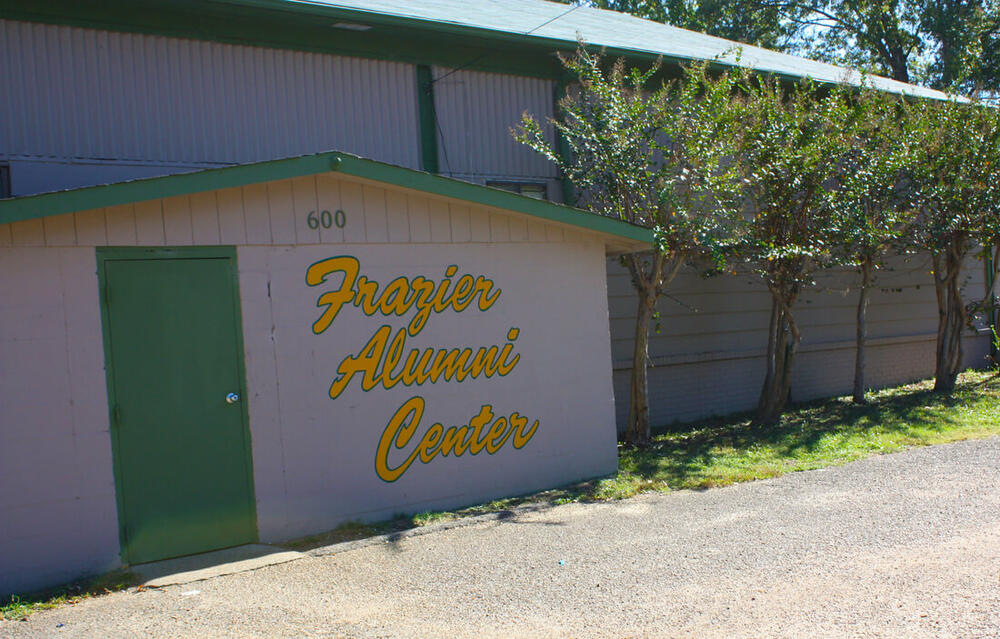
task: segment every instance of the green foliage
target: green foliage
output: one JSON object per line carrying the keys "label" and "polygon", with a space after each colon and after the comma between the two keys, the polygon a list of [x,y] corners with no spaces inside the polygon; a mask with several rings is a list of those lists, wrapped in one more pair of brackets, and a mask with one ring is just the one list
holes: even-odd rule
{"label": "green foliage", "polygon": [[989,244],[1000,235],[1000,115],[1000,109],[951,100],[946,102],[927,102],[914,105],[910,108],[913,124],[911,131],[917,151],[910,162],[920,210],[919,224],[915,226],[913,239],[917,245],[933,253],[944,251],[958,233],[984,244]]}
{"label": "green foliage", "polygon": [[563,173],[582,194],[579,203],[597,213],[653,229],[654,245],[652,255],[630,254],[622,257],[638,295],[627,438],[636,444],[648,441],[650,431],[648,395],[648,332],[657,300],[684,264],[699,254],[722,264],[732,231],[739,193],[731,150],[738,126],[736,104],[731,98],[746,74],[740,71],[710,77],[705,63],[684,68],[681,78],[652,87],[657,69],[627,70],[621,60],[605,71],[601,59],[581,46],[576,56],[562,60],[577,82],[560,102],[559,117],[551,122],[569,151],[568,158],[554,148],[539,122],[526,112],[515,137],[559,165]]}
{"label": "green foliage", "polygon": [[833,210],[830,204],[842,150],[842,132],[850,114],[848,95],[838,88],[821,95],[810,82],[800,82],[787,89],[772,78],[751,76],[734,101],[738,104],[740,131],[734,146],[735,161],[747,214],[731,250],[737,262],[760,277],[770,293],[772,305],[765,359],[765,374],[758,405],[757,419],[764,424],[778,419],[790,394],[792,368],[801,335],[793,310],[803,288],[813,284],[814,271],[832,261],[831,252],[836,237]]}
{"label": "green foliage", "polygon": [[866,402],[867,316],[871,288],[886,252],[894,245],[901,251],[907,250],[903,239],[912,220],[916,195],[910,173],[915,147],[910,131],[907,105],[902,98],[863,88],[860,93],[851,97],[842,131],[834,190],[831,201],[835,261],[856,268],[859,274],[854,383],[854,401],[862,404]]}
{"label": "green foliage", "polygon": [[1000,91],[1000,4],[994,0],[925,0],[918,4],[919,31],[930,44],[931,58],[921,79],[939,88],[961,90],[974,93],[977,89],[996,94]]}
{"label": "green foliage", "polygon": [[910,174],[918,149],[911,131],[908,105],[901,98],[865,88],[850,100],[841,135],[840,159],[836,172],[836,186],[829,199],[836,242],[835,258],[849,266],[860,266],[867,261],[877,265],[884,253],[892,247],[904,248],[902,243],[912,220],[917,195]]}
{"label": "green foliage", "polygon": [[942,390],[949,390],[962,364],[961,337],[968,317],[957,279],[972,243],[993,244],[1000,234],[1000,111],[958,101],[911,103],[861,87],[818,87],[807,80],[790,85],[739,69],[711,76],[705,63],[684,67],[679,79],[652,87],[657,69],[627,70],[621,60],[605,69],[600,58],[581,47],[577,55],[563,61],[578,83],[560,103],[560,117],[552,123],[570,153],[557,152],[540,123],[526,113],[516,137],[558,164],[567,178],[583,193],[582,202],[594,212],[652,228],[656,243],[652,257],[623,256],[638,295],[627,441],[648,442],[648,328],[658,299],[682,265],[699,255],[711,257],[717,267],[734,264],[759,276],[771,294],[772,307],[758,417],[761,422],[776,421],[789,397],[794,360],[801,337],[794,308],[804,288],[813,285],[816,269],[847,263],[862,271],[855,395],[863,402],[865,321],[868,291],[882,255],[894,245],[928,250],[932,255],[942,322],[939,326],[937,368]]}
{"label": "green foliage", "polygon": [[[647,492],[710,488],[846,463],[876,454],[888,453],[913,447],[1000,435],[1000,379],[994,373],[970,372],[963,374],[956,393],[949,398],[932,393],[930,381],[874,392],[870,405],[854,406],[848,397],[828,399],[792,407],[778,424],[763,427],[755,426],[747,416],[739,415],[674,425],[660,430],[651,446],[643,448],[623,447],[619,449],[619,472],[613,476],[519,497],[507,498],[452,511],[425,513],[410,518],[410,528],[490,513],[513,515],[520,509],[531,509],[568,503],[616,500]],[[395,527],[399,520],[372,525],[374,535]]]}
{"label": "green foliage", "polygon": [[556,163],[582,194],[582,203],[595,212],[653,229],[660,253],[685,253],[705,250],[716,255],[731,223],[736,194],[729,166],[723,161],[729,149],[727,142],[732,137],[736,114],[730,97],[741,77],[737,73],[710,78],[703,63],[686,68],[680,79],[651,87],[657,69],[626,69],[621,59],[605,71],[601,58],[581,47],[577,55],[562,60],[579,84],[558,104],[562,115],[552,123],[571,151],[571,158],[564,158],[549,140],[541,124],[526,112],[515,137]]}
{"label": "green foliage", "polygon": [[799,33],[795,49],[810,57],[865,70],[906,82],[916,79],[920,74],[919,59],[924,50],[925,43],[919,30],[919,0],[812,0],[807,2],[808,10],[806,19],[799,23],[804,27]]}
{"label": "green foliage", "polygon": [[849,397],[824,400],[794,407],[777,424],[756,427],[748,418],[733,417],[703,421],[692,425],[679,425],[654,438],[653,446],[623,454],[620,459],[619,478],[637,478],[674,489],[709,488],[845,463],[877,454],[892,453],[906,448],[1000,435],[1000,379],[994,373],[968,372],[961,376],[955,392],[951,397],[935,394],[929,381],[872,393],[869,404],[860,406],[851,403]]}
{"label": "green foliage", "polygon": [[735,256],[761,276],[769,287],[797,287],[812,283],[811,275],[817,267],[830,260],[833,235],[833,212],[830,202],[842,149],[840,133],[846,125],[849,111],[845,97],[839,90],[821,96],[810,82],[797,83],[788,91],[772,79],[754,77],[749,80],[738,100],[741,132],[735,149],[736,159],[747,215],[735,246]]}
{"label": "green foliage", "polygon": [[961,278],[968,253],[975,243],[990,245],[1000,236],[1000,110],[951,100],[943,103],[921,103],[913,107],[914,136],[920,150],[913,163],[912,172],[918,199],[918,214],[912,237],[915,244],[931,253],[939,314],[936,359],[937,390],[951,393],[957,374],[963,367],[962,337],[971,317],[970,310],[977,312],[990,305],[991,294],[968,305],[962,290],[964,283]]}
{"label": "green foliage", "polygon": [[139,584],[138,575],[128,571],[120,570],[107,573],[79,583],[75,583],[24,595],[12,595],[7,603],[0,602],[0,624],[4,620],[21,621],[33,613],[69,604],[74,604],[93,597],[129,589]]}
{"label": "green foliage", "polygon": [[581,3],[614,10],[740,42],[798,54],[890,77],[902,81],[971,93],[981,90],[992,95],[1000,94],[1000,3],[995,0],[807,0],[792,2],[764,3],[741,0],[571,0]]}
{"label": "green foliage", "polygon": [[1000,90],[1000,4],[991,0],[809,0],[804,3],[793,3],[797,11],[807,8],[803,18],[785,17],[800,27],[790,49],[807,56],[888,76],[901,81],[922,84],[938,88],[972,92],[979,89],[994,93]]}

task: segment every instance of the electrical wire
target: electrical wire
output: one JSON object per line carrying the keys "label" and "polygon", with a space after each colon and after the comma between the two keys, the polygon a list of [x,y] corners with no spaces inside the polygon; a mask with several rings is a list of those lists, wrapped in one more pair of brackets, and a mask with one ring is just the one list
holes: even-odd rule
{"label": "electrical wire", "polygon": [[[426,90],[430,92],[433,100],[433,87],[435,83],[484,60],[495,53],[490,52],[478,56],[450,70],[439,77],[433,78],[428,82]],[[437,109],[434,109],[434,118],[442,155],[444,162],[444,166],[448,168],[448,173],[452,173],[450,163],[448,157],[447,146],[443,130],[437,113]],[[523,35],[529,35],[542,28],[568,15],[583,5],[576,4],[567,10],[553,17],[525,32]]]}
{"label": "electrical wire", "polygon": [[[470,60],[454,68],[447,73],[438,78],[432,78],[430,84],[432,85],[436,82],[444,79],[455,73],[464,69],[494,54],[492,53],[486,53]],[[573,5],[572,7],[564,12],[549,19],[526,32],[522,35],[529,35],[542,28],[568,15],[583,5]]]}

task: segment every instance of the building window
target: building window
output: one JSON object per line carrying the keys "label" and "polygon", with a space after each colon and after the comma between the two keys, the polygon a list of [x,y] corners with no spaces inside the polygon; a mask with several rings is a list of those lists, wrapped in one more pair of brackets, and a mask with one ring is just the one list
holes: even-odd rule
{"label": "building window", "polygon": [[0,199],[5,198],[10,198],[11,194],[10,175],[9,166],[5,164],[0,164]]}
{"label": "building window", "polygon": [[544,200],[548,199],[547,194],[547,185],[544,183],[520,182],[498,181],[487,181],[485,186],[501,189],[536,199]]}

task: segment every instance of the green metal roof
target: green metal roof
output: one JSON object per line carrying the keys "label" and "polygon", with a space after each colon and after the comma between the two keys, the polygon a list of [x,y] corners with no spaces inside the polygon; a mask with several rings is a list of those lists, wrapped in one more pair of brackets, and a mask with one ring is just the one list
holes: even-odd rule
{"label": "green metal roof", "polygon": [[584,229],[647,245],[653,242],[652,232],[648,229],[564,205],[531,198],[502,190],[383,163],[340,152],[326,152],[310,155],[157,177],[0,200],[0,224],[99,208],[296,177],[325,173],[330,171],[507,211],[521,213],[548,221],[572,225]]}
{"label": "green metal roof", "polygon": [[[0,17],[163,34],[296,49],[338,52],[350,55],[496,70],[552,77],[560,71],[552,52],[575,50],[578,41],[606,49],[609,54],[647,60],[661,57],[674,64],[694,60],[715,60],[724,65],[738,64],[786,78],[810,78],[824,83],[861,82],[861,74],[840,67],[698,33],[607,10],[535,0],[47,0],[43,2],[0,0]],[[877,89],[913,96],[940,99],[946,97],[941,92],[871,75],[866,80]],[[741,48],[739,59],[733,47]]]}
{"label": "green metal roof", "polygon": [[[512,42],[546,42],[559,49],[575,48],[578,41],[605,48],[613,55],[641,53],[682,62],[696,60],[717,60],[723,64],[735,64],[786,77],[807,77],[826,83],[859,83],[863,77],[858,73],[841,67],[739,43],[635,17],[627,14],[584,6],[573,6],[537,0],[223,0],[232,4],[259,7],[285,6],[287,10],[317,12],[328,11],[345,19],[375,23],[404,21],[446,31],[457,31],[480,37],[504,38]],[[874,87],[891,92],[922,97],[945,98],[943,93],[881,77],[868,77]],[[739,57],[733,47],[740,47]]]}

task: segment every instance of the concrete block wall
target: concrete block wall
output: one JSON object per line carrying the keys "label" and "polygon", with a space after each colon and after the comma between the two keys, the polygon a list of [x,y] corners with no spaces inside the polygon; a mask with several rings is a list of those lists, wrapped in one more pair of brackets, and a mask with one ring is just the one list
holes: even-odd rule
{"label": "concrete block wall", "polygon": [[118,531],[98,301],[98,287],[93,249],[64,247],[51,249],[23,248],[0,248],[0,474],[0,598],[13,587],[23,591],[64,582],[84,574],[101,573],[118,566]]}

